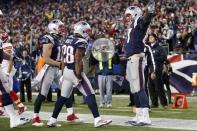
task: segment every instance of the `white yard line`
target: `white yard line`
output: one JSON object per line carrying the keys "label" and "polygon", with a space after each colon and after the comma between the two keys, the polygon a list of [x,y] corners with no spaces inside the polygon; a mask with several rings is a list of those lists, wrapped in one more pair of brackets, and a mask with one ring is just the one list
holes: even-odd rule
{"label": "white yard line", "polygon": [[[189,120],[177,119],[159,118],[151,118],[152,122],[152,125],[147,127],[153,128],[157,128],[172,129],[189,130],[195,130],[197,131],[197,120]],[[102,118],[108,119],[112,119],[114,121],[110,124],[112,125],[129,126],[131,125],[129,125],[125,124],[125,122],[132,119],[132,117],[124,116],[105,115],[102,115]],[[91,114],[76,114],[78,115],[80,119],[84,121],[84,123],[93,123],[93,118]],[[43,120],[49,120],[50,117],[52,113],[50,112],[40,112],[40,118]],[[59,118],[58,116],[58,121],[66,121],[66,113],[60,113]],[[23,116],[32,118],[31,117],[33,116],[33,112],[31,111],[26,111],[26,112],[21,115]]]}

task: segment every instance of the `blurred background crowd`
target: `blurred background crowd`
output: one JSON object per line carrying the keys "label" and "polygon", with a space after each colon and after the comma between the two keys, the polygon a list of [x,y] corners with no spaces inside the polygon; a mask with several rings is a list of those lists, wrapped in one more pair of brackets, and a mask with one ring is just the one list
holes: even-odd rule
{"label": "blurred background crowd", "polygon": [[[114,28],[113,40],[115,41],[119,54],[123,53],[122,48],[124,44],[125,35],[123,19],[125,10],[129,5],[139,5],[145,13],[146,7],[145,9],[146,4],[145,0],[76,0],[10,0],[0,0],[0,8],[4,14],[6,21],[4,26],[6,31],[11,37],[11,41],[14,45],[17,56],[23,58],[23,54],[24,48],[28,51],[28,55],[33,61],[33,65],[28,66],[35,67],[36,63],[41,51],[40,50],[39,39],[43,34],[47,33],[47,26],[50,20],[55,19],[61,19],[65,24],[68,35],[72,34],[72,25],[81,20],[85,20],[92,26],[93,34],[93,39],[96,39],[98,35],[109,35],[105,37],[112,37],[110,33],[106,29],[106,25]],[[193,53],[197,52],[197,0],[157,0],[157,5],[155,17],[150,26],[149,33],[153,33],[157,35],[157,40],[159,40],[161,45],[166,48],[168,54],[177,53]]]}
{"label": "blurred background crowd", "polygon": [[[34,46],[38,44],[38,38],[48,30],[46,28],[49,21],[56,18],[61,20],[65,23],[68,35],[72,32],[72,28],[73,24],[80,20],[84,20],[88,21],[91,25],[93,29],[94,34],[98,35],[104,33],[105,25],[107,21],[111,23],[116,25],[117,30],[115,36],[113,37],[117,45],[122,44],[125,36],[124,33],[123,18],[125,9],[129,5],[135,4],[140,6],[145,11],[145,6],[144,2],[139,2],[135,0],[69,0],[5,0],[1,0],[0,8],[2,9],[6,16],[6,20],[5,29],[10,35],[15,46],[20,45],[25,46],[32,42]],[[195,0],[158,0],[157,5],[157,10],[156,15],[152,23],[150,30],[151,31],[157,34],[157,35],[164,45],[167,44],[169,51],[188,51],[195,50],[195,47],[197,44],[196,32],[197,24],[196,20],[197,16],[197,4]]]}

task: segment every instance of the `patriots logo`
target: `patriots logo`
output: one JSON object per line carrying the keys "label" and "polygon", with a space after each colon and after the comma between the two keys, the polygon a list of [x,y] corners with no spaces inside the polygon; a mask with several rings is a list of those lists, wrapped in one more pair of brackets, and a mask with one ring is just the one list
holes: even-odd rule
{"label": "patriots logo", "polygon": [[191,94],[195,87],[192,86],[192,73],[196,73],[197,71],[197,54],[186,54],[184,55],[180,54],[176,54],[174,55],[168,56],[168,60],[170,61],[172,68],[173,71],[171,75],[170,73],[170,84],[180,93]]}

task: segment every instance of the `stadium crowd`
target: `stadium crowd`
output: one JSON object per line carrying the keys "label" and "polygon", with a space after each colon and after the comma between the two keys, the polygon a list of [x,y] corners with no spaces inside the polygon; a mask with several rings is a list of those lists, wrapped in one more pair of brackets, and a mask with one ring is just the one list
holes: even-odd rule
{"label": "stadium crowd", "polygon": [[[13,1],[6,5],[5,7],[4,4],[1,8],[4,13],[5,11],[6,21],[5,28],[12,38],[13,43],[17,46],[18,45],[24,46],[29,44],[32,39],[33,45],[38,44],[38,38],[46,31],[46,27],[49,21],[55,18],[60,19],[65,23],[68,35],[72,32],[72,28],[73,24],[80,20],[86,20],[90,23],[93,28],[94,35],[102,34],[105,28],[106,20],[116,24],[117,31],[114,38],[117,44],[121,44],[125,36],[123,32],[124,27],[122,17],[123,13],[127,6],[132,4],[134,2],[142,7],[143,10],[145,10],[144,2],[138,2],[135,0],[95,0],[97,1],[91,0],[50,0],[39,0],[35,1],[31,0],[27,0],[25,1]],[[170,47],[170,51],[176,50],[183,51],[194,50],[195,45],[197,45],[196,31],[197,25],[196,21],[197,13],[197,6],[194,0],[174,0],[170,1],[164,0],[162,1],[158,1],[157,5],[157,13],[152,23],[151,30],[153,30],[163,42],[163,44],[167,43]]]}

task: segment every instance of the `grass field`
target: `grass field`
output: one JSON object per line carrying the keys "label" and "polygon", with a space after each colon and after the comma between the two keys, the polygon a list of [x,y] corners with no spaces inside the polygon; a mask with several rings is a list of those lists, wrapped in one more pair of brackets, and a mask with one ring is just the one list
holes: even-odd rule
{"label": "grass field", "polygon": [[[189,109],[185,110],[179,110],[171,109],[170,107],[167,109],[160,108],[156,109],[152,109],[150,115],[153,118],[168,118],[185,119],[189,119],[196,120],[197,118],[197,98],[188,98]],[[62,123],[62,127],[58,128],[55,128],[56,131],[85,131],[98,131],[96,130],[105,131],[144,131],[142,130],[151,131],[168,131],[165,129],[145,128],[126,127],[122,126],[109,126],[101,128],[94,128],[92,124],[74,124]],[[131,112],[131,108],[126,106],[129,102],[128,99],[130,98],[126,97],[115,97],[114,95],[113,100],[113,107],[109,109],[110,108],[99,108],[100,113],[103,115],[111,115],[130,116],[134,116],[134,113]],[[4,130],[1,131],[9,130],[24,131],[22,130],[29,131],[35,131],[33,130],[39,131],[48,130],[46,131],[54,130],[54,128],[51,129],[46,127],[40,128],[36,128],[31,126],[30,124],[25,126],[21,128],[11,129],[9,129],[9,122],[7,118],[1,118],[0,121],[0,128]],[[87,107],[87,105],[81,104],[82,98],[81,96],[76,96],[75,99],[74,109],[76,113],[85,114],[90,114],[90,112]],[[51,112],[53,110],[54,102],[44,102],[41,111]],[[34,102],[30,103],[26,102],[25,104],[28,108],[28,110],[33,110],[33,103]],[[66,112],[66,108],[63,108],[62,112]],[[97,103],[99,103],[99,99],[97,96]],[[52,100],[56,100],[55,96]],[[33,101],[34,101],[35,97],[33,97]]]}

